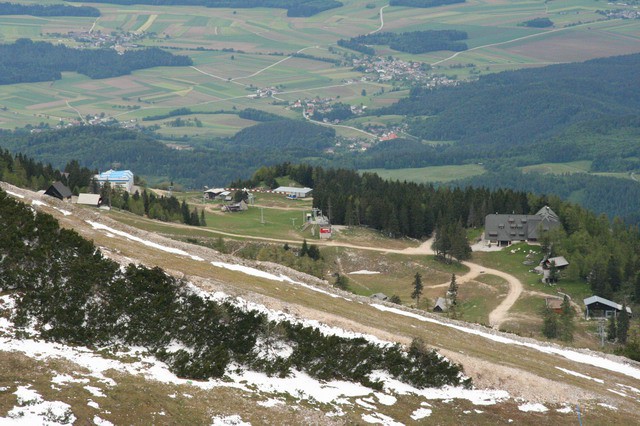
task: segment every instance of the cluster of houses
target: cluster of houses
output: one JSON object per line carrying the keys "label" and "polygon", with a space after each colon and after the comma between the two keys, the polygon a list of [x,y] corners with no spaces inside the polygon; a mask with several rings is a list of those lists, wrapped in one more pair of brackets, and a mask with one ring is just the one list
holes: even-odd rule
{"label": "cluster of houses", "polygon": [[355,71],[359,71],[368,75],[362,79],[364,80],[380,82],[391,82],[395,81],[410,82],[419,82],[428,87],[449,86],[453,86],[459,83],[455,80],[450,79],[445,76],[437,76],[429,73],[429,67],[425,64],[420,62],[406,61],[394,57],[372,56],[366,56],[362,58],[353,58],[352,64]]}
{"label": "cluster of houses", "polygon": [[[81,193],[77,196],[74,196],[71,190],[61,182],[57,180],[45,190],[40,192],[41,194],[53,197],[66,202],[101,207],[102,201],[100,194],[86,193]],[[95,182],[101,187],[108,183],[114,188],[120,189],[129,193],[133,192],[134,186],[134,174],[129,170],[118,171],[112,170],[94,175]]]}

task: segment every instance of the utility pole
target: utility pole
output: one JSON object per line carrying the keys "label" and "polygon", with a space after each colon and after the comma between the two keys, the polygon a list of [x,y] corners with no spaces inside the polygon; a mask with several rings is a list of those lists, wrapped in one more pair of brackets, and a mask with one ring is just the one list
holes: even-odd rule
{"label": "utility pole", "polygon": [[260,207],[261,215],[261,222],[259,223],[264,224],[265,224],[263,211],[263,207]]}
{"label": "utility pole", "polygon": [[290,218],[292,222],[292,226],[295,230],[295,224],[296,218]]}

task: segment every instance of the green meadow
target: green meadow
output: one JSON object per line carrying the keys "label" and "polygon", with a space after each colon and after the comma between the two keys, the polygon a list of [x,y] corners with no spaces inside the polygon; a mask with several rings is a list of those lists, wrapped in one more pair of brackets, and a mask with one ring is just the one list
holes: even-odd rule
{"label": "green meadow", "polygon": [[[172,53],[189,55],[195,67],[164,67],[137,71],[127,76],[95,81],[73,73],[65,73],[61,81],[0,86],[0,128],[12,128],[44,122],[52,125],[100,113],[122,120],[137,120],[181,107],[207,111],[230,108],[257,108],[290,117],[298,116],[275,102],[317,97],[338,99],[343,102],[375,108],[389,104],[406,95],[407,91],[390,92],[391,85],[359,81],[362,74],[345,67],[310,59],[288,58],[288,54],[300,51],[318,57],[341,58],[340,51],[352,56],[353,52],[342,49],[330,52],[339,38],[347,38],[377,30],[380,25],[379,9],[389,3],[384,1],[343,0],[344,6],[306,18],[288,18],[284,9],[255,9],[209,8],[190,6],[155,6],[96,4],[102,14],[101,18],[0,16],[0,42],[11,42],[20,37],[76,45],[66,34],[73,31],[115,32],[126,31],[148,34],[137,44],[172,49]],[[383,31],[407,31],[453,29],[467,31],[469,51],[456,53],[444,51],[415,55],[395,51],[380,45],[378,53],[435,65],[435,72],[462,79],[474,78],[478,75],[512,69],[640,51],[640,20],[606,20],[594,11],[610,8],[604,0],[570,0],[562,3],[525,0],[518,2],[469,0],[462,4],[426,9],[403,7],[385,7]],[[220,116],[201,117],[204,126],[198,129],[162,128],[161,133],[169,135],[199,134],[226,136],[253,123]],[[555,24],[546,30],[520,26],[523,21],[547,15]],[[276,98],[248,99],[259,87],[278,87]],[[336,128],[341,136],[363,135],[346,128]],[[375,118],[370,123],[392,121],[396,118]],[[478,174],[477,167],[464,173]],[[374,96],[383,87],[386,93]],[[350,124],[368,122],[357,119]],[[368,96],[360,95],[364,88]]]}

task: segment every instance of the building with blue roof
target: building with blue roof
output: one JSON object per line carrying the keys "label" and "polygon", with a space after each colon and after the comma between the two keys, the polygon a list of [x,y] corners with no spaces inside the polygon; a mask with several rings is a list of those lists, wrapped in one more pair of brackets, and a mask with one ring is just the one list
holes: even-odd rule
{"label": "building with blue roof", "polygon": [[114,188],[120,188],[128,192],[132,192],[134,184],[134,174],[129,170],[116,171],[114,170],[108,170],[108,171],[95,175],[95,178],[99,185],[102,186],[107,182]]}

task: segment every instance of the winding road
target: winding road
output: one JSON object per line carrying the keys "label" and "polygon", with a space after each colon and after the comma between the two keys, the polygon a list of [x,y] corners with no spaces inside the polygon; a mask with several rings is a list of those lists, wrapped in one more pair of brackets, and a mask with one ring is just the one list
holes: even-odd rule
{"label": "winding road", "polygon": [[370,35],[376,33],[382,30],[384,26],[384,22],[383,11],[385,8],[389,7],[389,5],[384,5],[386,6],[381,7],[379,11],[380,22],[380,26],[375,30],[374,30],[367,34]]}

